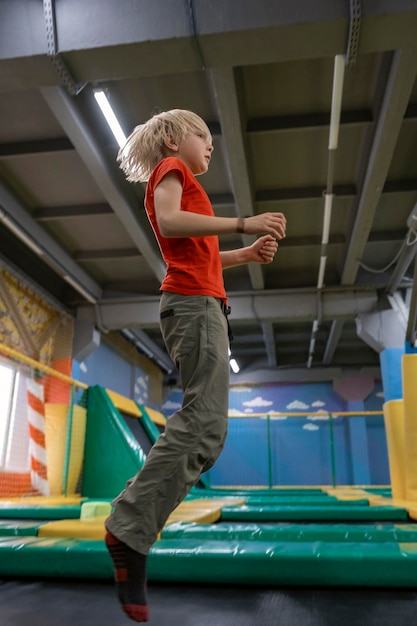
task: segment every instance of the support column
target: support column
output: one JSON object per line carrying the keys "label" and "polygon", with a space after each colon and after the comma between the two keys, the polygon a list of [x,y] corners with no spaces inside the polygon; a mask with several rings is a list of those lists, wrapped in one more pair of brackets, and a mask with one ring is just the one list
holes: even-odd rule
{"label": "support column", "polygon": [[[348,417],[347,438],[347,442],[349,446],[352,477],[353,484],[358,485],[366,485],[370,484],[370,471],[366,421],[365,417],[357,416]],[[364,412],[364,401],[374,389],[374,380],[370,378],[355,378],[338,379],[334,381],[334,390],[342,398],[346,401],[347,411],[358,412]]]}

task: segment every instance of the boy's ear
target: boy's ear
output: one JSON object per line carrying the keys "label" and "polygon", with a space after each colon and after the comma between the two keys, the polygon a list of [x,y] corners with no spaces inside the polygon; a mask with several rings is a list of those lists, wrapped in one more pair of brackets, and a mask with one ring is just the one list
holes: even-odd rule
{"label": "boy's ear", "polygon": [[166,147],[167,148],[172,151],[174,152],[178,151],[178,144],[174,139],[172,136],[169,136],[164,139],[164,143]]}

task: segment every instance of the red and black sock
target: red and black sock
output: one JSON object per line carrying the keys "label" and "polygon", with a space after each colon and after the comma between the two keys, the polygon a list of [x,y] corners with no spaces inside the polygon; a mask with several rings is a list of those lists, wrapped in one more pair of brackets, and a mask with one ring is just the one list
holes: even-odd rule
{"label": "red and black sock", "polygon": [[107,531],[105,538],[106,545],[114,564],[115,570],[115,580],[119,598],[123,609],[130,618],[137,622],[144,622],[148,621],[149,615],[149,609],[146,599],[146,562],[147,556],[135,551],[125,544],[117,539],[113,534]]}

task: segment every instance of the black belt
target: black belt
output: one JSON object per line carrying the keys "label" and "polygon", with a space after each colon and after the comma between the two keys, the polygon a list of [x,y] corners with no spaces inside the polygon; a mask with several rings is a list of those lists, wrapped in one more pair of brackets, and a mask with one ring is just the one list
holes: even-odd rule
{"label": "black belt", "polygon": [[226,317],[231,314],[231,307],[226,305],[222,300],[220,303],[221,309],[223,313]]}
{"label": "black belt", "polygon": [[220,304],[222,312],[226,318],[227,323],[228,333],[229,343],[231,343],[232,342],[234,338],[232,332],[231,327],[229,323],[228,316],[230,315],[231,311],[231,307],[227,305],[222,301],[220,301]]}

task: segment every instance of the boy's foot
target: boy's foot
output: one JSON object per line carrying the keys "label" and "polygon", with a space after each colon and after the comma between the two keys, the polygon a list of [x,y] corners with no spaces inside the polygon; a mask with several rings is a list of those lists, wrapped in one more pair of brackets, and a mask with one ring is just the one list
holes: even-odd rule
{"label": "boy's foot", "polygon": [[137,622],[144,622],[148,621],[149,615],[149,608],[146,601],[146,556],[135,551],[125,544],[120,541],[111,533],[107,531],[105,538],[106,545],[114,564],[115,572],[115,580],[119,599],[126,614],[133,620]]}

